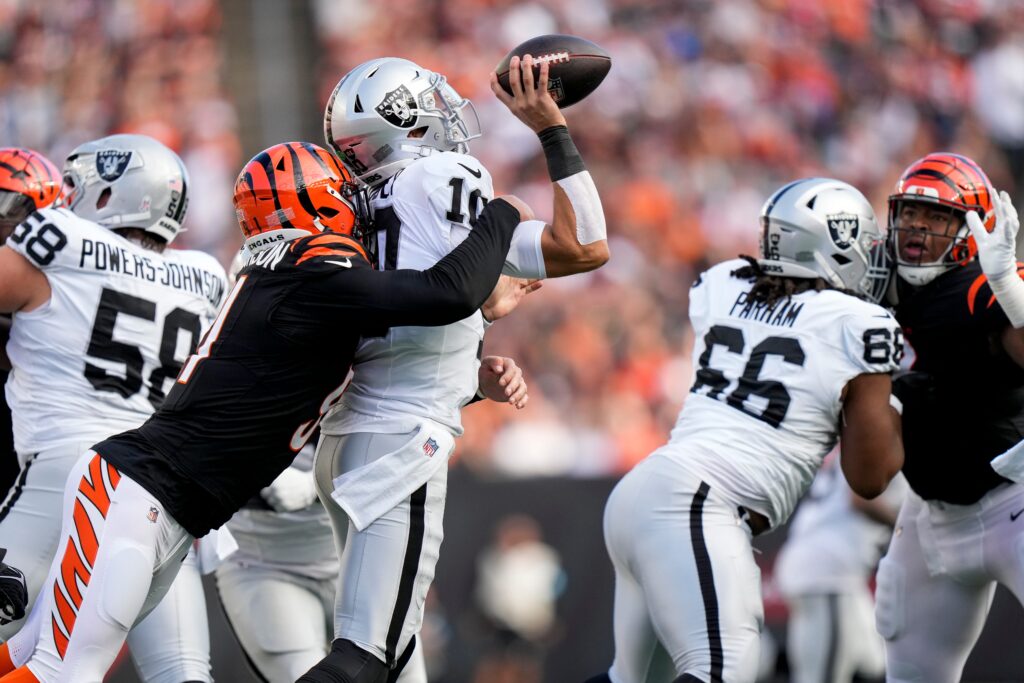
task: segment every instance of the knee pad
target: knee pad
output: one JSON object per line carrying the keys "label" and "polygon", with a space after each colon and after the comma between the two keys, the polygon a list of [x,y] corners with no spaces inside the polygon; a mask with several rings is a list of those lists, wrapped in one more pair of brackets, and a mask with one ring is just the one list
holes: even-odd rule
{"label": "knee pad", "polygon": [[333,642],[330,652],[317,664],[299,679],[296,683],[386,683],[390,669],[372,654],[364,650],[348,640],[338,639]]}
{"label": "knee pad", "polygon": [[[105,567],[105,575],[101,579],[101,585],[95,587],[100,590],[100,613],[105,620],[116,625],[127,632],[135,624],[146,601],[153,578],[153,563],[151,557],[134,545],[125,544],[111,552],[110,560]],[[93,581],[98,578],[94,574]]]}

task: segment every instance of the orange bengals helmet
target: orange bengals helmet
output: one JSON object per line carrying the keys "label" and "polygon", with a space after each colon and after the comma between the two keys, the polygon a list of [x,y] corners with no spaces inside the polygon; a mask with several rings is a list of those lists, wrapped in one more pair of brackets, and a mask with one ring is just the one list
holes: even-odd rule
{"label": "orange bengals helmet", "polygon": [[290,142],[275,145],[254,156],[240,172],[234,187],[234,204],[241,229],[246,238],[245,247],[252,253],[281,242],[312,234],[329,231],[360,238],[354,198],[356,190],[350,174],[333,155],[322,148],[307,142]]}
{"label": "orange bengals helmet", "polygon": [[977,255],[977,246],[966,224],[966,212],[976,211],[989,231],[994,230],[995,218],[993,199],[995,192],[989,180],[978,164],[966,156],[949,153],[932,153],[916,161],[905,170],[896,184],[895,192],[888,199],[888,210],[890,252],[897,265],[899,275],[912,284],[923,285],[950,268],[969,263]]}
{"label": "orange bengals helmet", "polygon": [[0,149],[0,222],[12,228],[22,221],[34,210],[52,205],[62,197],[62,180],[61,173],[56,166],[41,154],[29,149],[8,147]]}

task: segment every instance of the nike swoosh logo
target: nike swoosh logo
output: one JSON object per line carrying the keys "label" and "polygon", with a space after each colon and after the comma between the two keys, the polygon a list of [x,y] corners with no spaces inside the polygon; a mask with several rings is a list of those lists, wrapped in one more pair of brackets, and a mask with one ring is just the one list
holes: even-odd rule
{"label": "nike swoosh logo", "polygon": [[482,177],[482,171],[478,169],[473,169],[459,162],[456,163],[460,166],[467,170],[471,174],[478,179]]}
{"label": "nike swoosh logo", "polygon": [[1024,514],[1024,509],[1021,510],[1015,513],[1011,513],[1010,515],[1011,521],[1015,521],[1023,512]]}
{"label": "nike swoosh logo", "polygon": [[325,259],[325,262],[337,265],[343,267],[348,268],[352,268],[352,262],[347,256],[344,261],[341,261]]}

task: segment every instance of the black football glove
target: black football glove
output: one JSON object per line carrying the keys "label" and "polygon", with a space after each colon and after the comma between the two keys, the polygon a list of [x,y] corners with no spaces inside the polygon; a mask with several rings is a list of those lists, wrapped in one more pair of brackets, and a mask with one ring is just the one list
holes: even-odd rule
{"label": "black football glove", "polygon": [[19,570],[2,562],[3,557],[6,553],[6,549],[0,549],[0,626],[24,617],[28,599],[27,584],[23,573]]}

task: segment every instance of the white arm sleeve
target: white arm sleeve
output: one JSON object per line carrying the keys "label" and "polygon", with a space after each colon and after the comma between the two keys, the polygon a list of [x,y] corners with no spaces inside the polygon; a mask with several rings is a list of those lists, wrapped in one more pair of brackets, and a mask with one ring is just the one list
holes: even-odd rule
{"label": "white arm sleeve", "polygon": [[546,270],[541,245],[541,236],[547,225],[541,220],[531,220],[520,223],[515,230],[502,273],[509,276],[528,279],[541,279],[546,278]]}

